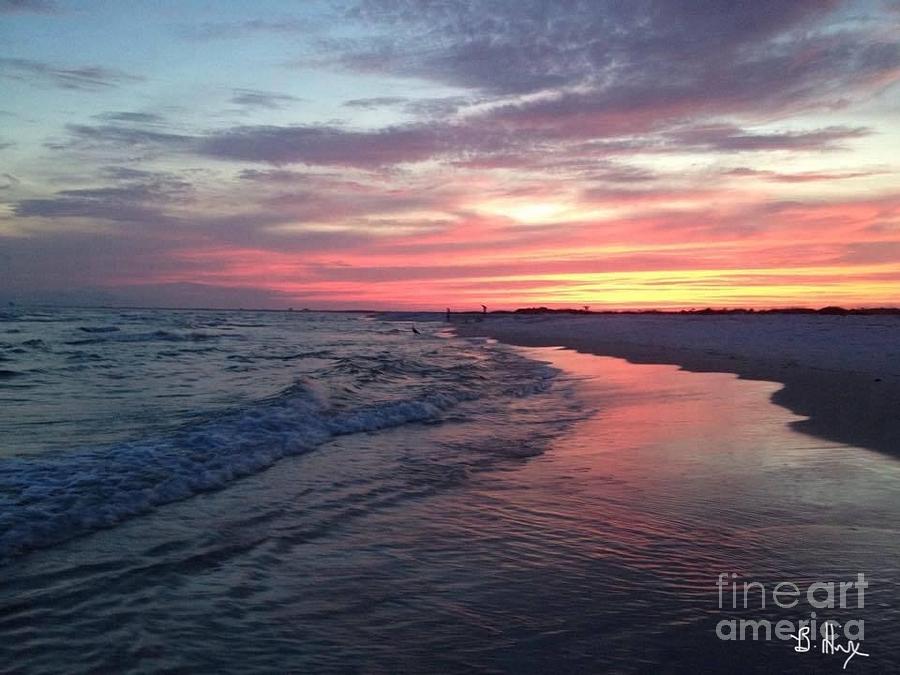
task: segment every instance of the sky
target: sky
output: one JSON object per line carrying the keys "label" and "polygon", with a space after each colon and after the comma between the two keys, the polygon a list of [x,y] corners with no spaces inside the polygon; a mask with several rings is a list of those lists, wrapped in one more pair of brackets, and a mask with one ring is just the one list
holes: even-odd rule
{"label": "sky", "polygon": [[283,2],[0,0],[0,297],[2,301],[197,307],[466,309],[523,307],[664,308],[898,305],[900,295],[900,1],[839,2],[831,0],[507,0],[346,0]]}

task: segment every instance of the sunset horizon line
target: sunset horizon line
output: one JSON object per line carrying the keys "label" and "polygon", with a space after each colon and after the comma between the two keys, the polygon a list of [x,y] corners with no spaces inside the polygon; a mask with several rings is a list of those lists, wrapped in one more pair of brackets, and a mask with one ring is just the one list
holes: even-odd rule
{"label": "sunset horizon line", "polygon": [[900,314],[900,305],[866,304],[843,305],[839,304],[809,305],[787,304],[783,305],[733,306],[711,306],[703,305],[628,307],[569,305],[551,302],[542,302],[532,305],[512,307],[502,306],[485,311],[475,304],[470,308],[390,307],[369,307],[329,308],[298,306],[270,307],[242,306],[208,306],[129,304],[98,304],[51,302],[33,302],[8,300],[6,304],[8,308],[31,309],[139,310],[174,311],[259,312],[288,313],[401,314],[428,314],[445,315],[449,309],[451,315],[469,315],[512,314],[524,315],[545,314],[720,314],[747,313],[757,314],[778,313],[792,313],[829,315],[852,314]]}

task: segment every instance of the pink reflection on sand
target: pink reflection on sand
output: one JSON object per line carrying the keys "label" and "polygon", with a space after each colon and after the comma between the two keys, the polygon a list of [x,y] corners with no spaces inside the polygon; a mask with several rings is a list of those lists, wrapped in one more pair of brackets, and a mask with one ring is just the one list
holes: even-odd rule
{"label": "pink reflection on sand", "polygon": [[523,549],[551,546],[563,565],[567,558],[605,560],[623,570],[617,583],[641,585],[649,574],[682,593],[705,597],[711,574],[719,569],[757,576],[825,573],[838,562],[863,569],[877,568],[881,535],[864,532],[858,526],[875,518],[889,501],[897,499],[900,470],[892,459],[863,449],[837,445],[799,433],[788,425],[798,417],[770,402],[770,395],[781,387],[778,383],[742,380],[731,374],[686,372],[670,365],[647,365],[553,348],[538,348],[525,351],[562,369],[596,410],[510,479],[501,491],[490,495],[494,509],[515,521]]}

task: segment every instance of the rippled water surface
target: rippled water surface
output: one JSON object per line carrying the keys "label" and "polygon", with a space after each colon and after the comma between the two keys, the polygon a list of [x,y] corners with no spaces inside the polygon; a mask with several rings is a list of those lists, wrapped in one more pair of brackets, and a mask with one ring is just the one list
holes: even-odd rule
{"label": "rippled water surface", "polygon": [[893,458],[809,438],[790,429],[791,415],[768,402],[777,385],[548,349],[519,350],[443,336],[436,326],[378,322],[357,315],[173,312],[72,312],[0,322],[6,377],[0,384],[0,524],[0,672],[717,672],[838,672],[843,658],[793,652],[788,642],[723,643],[714,636],[717,621],[734,616],[807,618],[810,609],[737,611],[719,607],[715,579],[723,572],[767,583],[869,578],[866,607],[834,615],[865,620],[867,657],[854,657],[847,672],[886,672],[899,667],[897,625],[900,469]]}

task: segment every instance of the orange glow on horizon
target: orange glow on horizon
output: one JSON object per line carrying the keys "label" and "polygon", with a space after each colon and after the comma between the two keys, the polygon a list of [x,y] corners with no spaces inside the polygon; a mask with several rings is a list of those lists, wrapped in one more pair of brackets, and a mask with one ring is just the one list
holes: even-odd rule
{"label": "orange glow on horizon", "polygon": [[[285,306],[438,309],[446,307],[508,309],[530,306],[607,308],[611,309],[733,307],[761,308],[795,306],[894,306],[900,296],[900,196],[887,195],[835,202],[727,202],[727,192],[710,208],[677,213],[629,203],[630,215],[606,220],[548,224],[520,222],[532,217],[539,222],[545,213],[582,215],[565,201],[517,200],[519,210],[508,213],[464,213],[413,227],[407,219],[396,231],[371,235],[362,246],[338,252],[289,250],[293,236],[327,236],[332,234],[298,224],[296,231],[282,234],[285,250],[268,247],[244,248],[196,241],[176,254],[191,273],[173,273],[154,280],[163,283],[200,283],[220,286],[267,288],[284,296]],[[338,233],[367,233],[366,227],[347,223]]]}

